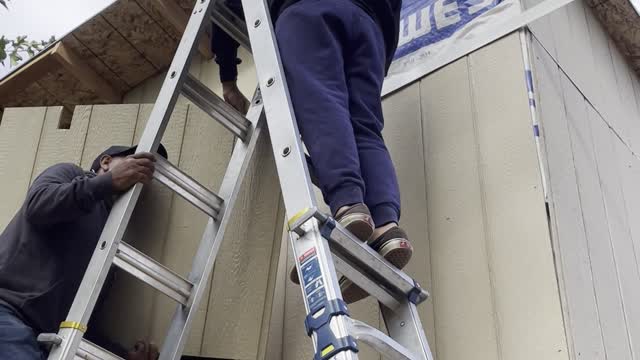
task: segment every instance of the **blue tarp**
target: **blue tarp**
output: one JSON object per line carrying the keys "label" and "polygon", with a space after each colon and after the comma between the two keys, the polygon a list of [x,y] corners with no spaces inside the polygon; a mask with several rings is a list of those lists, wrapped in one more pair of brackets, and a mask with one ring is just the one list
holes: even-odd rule
{"label": "blue tarp", "polygon": [[403,0],[401,16],[400,41],[395,57],[397,59],[413,53],[420,49],[439,42],[450,37],[472,20],[498,5],[503,0]]}

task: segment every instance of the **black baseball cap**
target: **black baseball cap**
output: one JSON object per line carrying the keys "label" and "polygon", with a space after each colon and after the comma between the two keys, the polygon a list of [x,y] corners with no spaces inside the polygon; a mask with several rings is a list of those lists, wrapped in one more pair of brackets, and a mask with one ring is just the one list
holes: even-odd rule
{"label": "black baseball cap", "polygon": [[[97,156],[93,162],[90,169],[91,171],[96,172],[100,169],[100,160],[104,155],[108,155],[112,157],[122,157],[130,155],[135,153],[138,145],[130,146],[123,146],[115,145],[110,147]],[[158,148],[157,153],[158,154],[166,159],[169,158],[165,147],[160,143]]]}

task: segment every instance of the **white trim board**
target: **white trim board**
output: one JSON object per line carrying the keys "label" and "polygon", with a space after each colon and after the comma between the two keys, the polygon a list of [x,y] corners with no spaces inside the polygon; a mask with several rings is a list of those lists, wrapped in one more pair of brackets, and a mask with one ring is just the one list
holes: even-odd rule
{"label": "white trim board", "polygon": [[473,39],[463,42],[459,46],[453,45],[450,50],[439,54],[426,63],[409,71],[387,78],[383,85],[382,96],[384,97],[445,66],[521,28],[573,2],[575,0],[547,0],[515,16],[488,27],[484,32],[480,33]]}

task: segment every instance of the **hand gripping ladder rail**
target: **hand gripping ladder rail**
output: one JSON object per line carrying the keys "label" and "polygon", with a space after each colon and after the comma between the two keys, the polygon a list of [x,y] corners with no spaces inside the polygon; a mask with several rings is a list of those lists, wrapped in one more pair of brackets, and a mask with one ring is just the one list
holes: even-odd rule
{"label": "hand gripping ladder rail", "polygon": [[[307,315],[305,322],[307,334],[312,337],[317,359],[358,360],[357,340],[365,342],[390,359],[433,360],[417,311],[416,306],[429,296],[415,281],[391,265],[334,221],[318,211],[274,36],[266,0],[242,0],[248,26],[234,16],[225,6],[212,0],[197,0],[136,151],[156,151],[178,97],[182,94],[231,131],[238,137],[218,195],[214,194],[164,159],[158,159],[154,177],[210,216],[194,260],[191,271],[186,279],[121,241],[142,188],[140,183],[116,200],[67,317],[57,334],[41,334],[39,340],[53,345],[49,359],[68,360],[76,358],[106,360],[120,358],[83,339],[84,332],[111,265],[115,265],[179,302],[161,349],[160,360],[180,359],[192,323],[211,272],[244,176],[255,149],[258,138],[265,129],[265,117],[272,131],[270,135],[287,214],[295,214],[289,221],[290,239],[296,258]],[[210,21],[215,22],[246,48],[252,50],[257,69],[259,85],[246,118],[238,113],[187,72],[191,58],[198,45],[198,38]],[[335,268],[379,300],[389,336],[350,317],[339,288]]]}

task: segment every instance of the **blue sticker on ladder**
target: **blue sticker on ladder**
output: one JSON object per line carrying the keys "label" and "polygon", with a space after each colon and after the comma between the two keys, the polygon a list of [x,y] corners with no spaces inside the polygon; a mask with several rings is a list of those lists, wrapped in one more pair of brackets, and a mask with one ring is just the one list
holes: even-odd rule
{"label": "blue sticker on ladder", "polygon": [[533,126],[534,131],[534,135],[535,137],[539,137],[539,127],[537,124]]}
{"label": "blue sticker on ladder", "polygon": [[327,299],[326,292],[315,247],[300,256],[299,260],[301,268],[302,278],[302,283],[304,287],[304,292],[309,308],[312,309],[325,302]]}

